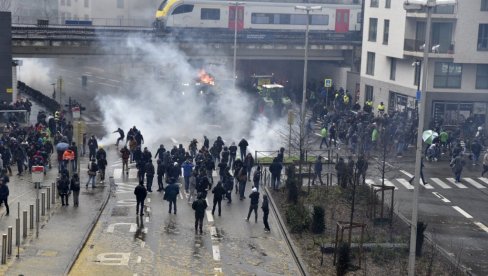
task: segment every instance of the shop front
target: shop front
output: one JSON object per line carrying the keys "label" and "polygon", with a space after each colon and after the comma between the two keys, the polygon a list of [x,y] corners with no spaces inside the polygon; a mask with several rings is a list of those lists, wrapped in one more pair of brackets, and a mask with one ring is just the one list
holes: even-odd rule
{"label": "shop front", "polygon": [[389,91],[389,99],[388,110],[390,113],[395,111],[396,112],[407,112],[408,116],[408,118],[412,118],[416,109],[416,99],[413,97],[408,96],[404,94],[398,93],[393,91]]}
{"label": "shop front", "polygon": [[458,102],[450,101],[433,101],[432,106],[432,118],[435,124],[447,128],[454,128],[461,127],[466,134],[470,134],[471,132],[475,131],[477,127],[486,125],[487,111],[487,102],[478,102],[462,101]]}

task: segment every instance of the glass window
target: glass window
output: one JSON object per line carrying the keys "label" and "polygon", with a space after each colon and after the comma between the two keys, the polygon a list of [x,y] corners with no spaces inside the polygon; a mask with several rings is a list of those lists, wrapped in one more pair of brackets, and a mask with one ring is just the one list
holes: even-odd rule
{"label": "glass window", "polygon": [[166,2],[169,0],[164,0],[159,7],[158,10],[163,10],[166,4]]}
{"label": "glass window", "polygon": [[383,43],[384,45],[388,45],[389,36],[389,32],[390,20],[384,20],[384,28],[383,39]]}
{"label": "glass window", "polygon": [[87,8],[89,7],[89,0],[84,0],[84,7]]}
{"label": "glass window", "polygon": [[369,22],[369,26],[368,39],[370,41],[375,42],[377,37],[377,23],[378,19],[376,18],[370,18]]}
{"label": "glass window", "polygon": [[71,6],[71,0],[67,0],[67,2],[66,0],[67,6]]}
{"label": "glass window", "polygon": [[202,8],[201,11],[201,19],[204,20],[220,20],[220,9],[216,9]]}
{"label": "glass window", "polygon": [[386,0],[385,3],[385,8],[389,8],[387,9],[391,8],[391,0]]}
{"label": "glass window", "polygon": [[368,52],[367,55],[367,61],[366,74],[370,75],[374,75],[375,63],[375,53],[371,52]]}
{"label": "glass window", "polygon": [[357,23],[362,23],[362,12],[358,12],[360,13],[357,13]]}
{"label": "glass window", "polygon": [[477,64],[476,83],[476,89],[488,89],[488,64],[479,64],[478,66]]}
{"label": "glass window", "polygon": [[478,50],[488,50],[488,24],[481,24],[479,25],[478,40]]}
{"label": "glass window", "polygon": [[116,6],[118,7],[116,8],[123,9],[124,7],[124,0],[117,0]]}
{"label": "glass window", "polygon": [[365,85],[365,101],[373,101],[373,86],[367,85]]}
{"label": "glass window", "polygon": [[443,62],[435,62],[434,83],[434,88],[461,88],[462,69],[462,65],[453,63]]}
{"label": "glass window", "polygon": [[396,68],[397,62],[396,58],[391,58],[390,61],[390,80],[395,80],[396,76]]}
{"label": "glass window", "polygon": [[379,0],[371,0],[370,7],[378,7],[379,5]]}
{"label": "glass window", "polygon": [[481,0],[481,11],[488,11],[488,0]]}
{"label": "glass window", "polygon": [[193,11],[194,5],[187,5],[186,4],[176,7],[172,13],[172,15],[179,14],[187,13],[191,13]]}
{"label": "glass window", "polygon": [[[328,25],[329,23],[329,16],[327,15],[312,15],[310,24],[313,25]],[[279,22],[282,24],[285,24],[283,23]]]}
{"label": "glass window", "polygon": [[[251,13],[251,24],[280,24],[303,25],[307,25],[307,15],[303,14],[283,14],[261,13]],[[310,25],[329,25],[329,15],[310,15]]]}
{"label": "glass window", "polygon": [[290,24],[291,22],[291,18],[290,14],[280,14],[279,16],[279,20],[280,24]]}

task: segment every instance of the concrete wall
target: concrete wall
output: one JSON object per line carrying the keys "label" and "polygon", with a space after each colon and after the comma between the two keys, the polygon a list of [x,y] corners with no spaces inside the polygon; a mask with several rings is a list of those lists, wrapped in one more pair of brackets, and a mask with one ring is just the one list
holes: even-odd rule
{"label": "concrete wall", "polygon": [[0,77],[0,101],[6,101],[10,103],[12,99],[12,93],[7,93],[7,89],[12,89],[12,64],[11,41],[11,12],[0,12]]}

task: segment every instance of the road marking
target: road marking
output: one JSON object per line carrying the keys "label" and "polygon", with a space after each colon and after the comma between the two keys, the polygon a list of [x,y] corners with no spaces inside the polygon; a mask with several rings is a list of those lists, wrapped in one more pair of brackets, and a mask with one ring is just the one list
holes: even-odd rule
{"label": "road marking", "polygon": [[480,184],[474,180],[470,178],[464,178],[464,180],[465,180],[470,184],[479,189],[483,189],[487,188],[485,186]]}
{"label": "road marking", "polygon": [[113,173],[114,179],[121,179],[122,177],[122,170],[121,168],[118,168],[114,169]]}
{"label": "road marking", "polygon": [[213,245],[212,247],[213,255],[213,259],[216,261],[220,261],[220,253],[219,246],[217,245]]}
{"label": "road marking", "polygon": [[137,224],[135,223],[111,223],[107,228],[106,232],[109,233],[114,233],[115,227],[118,226],[123,226],[127,225],[130,226],[129,232],[136,232],[137,228]]}
{"label": "road marking", "polygon": [[447,203],[449,203],[452,202],[437,192],[432,192],[433,194],[444,202]]}
{"label": "road marking", "polygon": [[404,170],[400,170],[400,172],[401,172],[410,178],[414,177],[413,176],[413,175]]}
{"label": "road marking", "polygon": [[147,202],[150,203],[151,201],[150,197],[149,199],[148,197]]}
{"label": "road marking", "polygon": [[395,179],[399,182],[409,190],[415,189],[414,188],[414,186],[409,183],[406,179],[404,179],[398,178],[400,179]]}
{"label": "road marking", "polygon": [[130,169],[129,172],[129,179],[137,178],[137,170],[135,169]]}
{"label": "road marking", "polygon": [[459,188],[462,188],[463,189],[468,187],[460,183],[456,183],[456,182],[454,178],[447,178],[448,181],[451,182],[451,183]]}
{"label": "road marking", "polygon": [[211,228],[210,226],[210,230],[211,238],[212,240],[216,239],[217,235],[216,227],[212,226]]}
{"label": "road marking", "polygon": [[137,263],[141,263],[142,259],[142,257],[140,256],[138,256],[137,261]]}
{"label": "road marking", "polygon": [[487,184],[488,184],[488,178],[483,177],[479,177],[481,178],[477,178],[480,180]]}
{"label": "road marking", "polygon": [[464,216],[469,219],[473,218],[472,216],[459,207],[457,206],[452,206],[452,208],[453,208],[457,211]]}
{"label": "road marking", "polygon": [[146,227],[144,227],[142,231],[143,233],[147,234],[148,232],[148,228]]}
{"label": "road marking", "polygon": [[[390,181],[385,178],[384,181],[384,185],[387,186],[391,187],[395,187],[395,190],[398,190],[398,188]],[[380,182],[382,181],[380,178]]]}
{"label": "road marking", "polygon": [[[146,243],[143,241],[141,243],[141,248],[144,248]],[[146,228],[145,227],[145,229],[146,229]]]}
{"label": "road marking", "polygon": [[431,185],[427,183],[425,183],[421,180],[423,179],[420,179],[420,183],[424,188],[429,189],[433,189],[435,188]]}
{"label": "road marking", "polygon": [[207,217],[208,222],[214,222],[214,219],[212,214],[211,211],[208,210],[206,211]]}
{"label": "road marking", "polygon": [[451,189],[451,187],[443,182],[443,181],[438,178],[431,178],[431,180],[442,188],[445,189]]}
{"label": "road marking", "polygon": [[147,222],[145,223],[149,223],[149,217],[146,217],[145,221]]}
{"label": "road marking", "polygon": [[181,199],[183,199],[183,194],[181,193],[179,193]]}
{"label": "road marking", "polygon": [[484,223],[478,222],[474,222],[475,226],[476,225],[484,231],[488,233],[488,227],[483,224]]}
{"label": "road marking", "polygon": [[150,212],[150,210],[151,210],[149,206],[146,208],[147,213],[148,212]]}
{"label": "road marking", "polygon": [[394,168],[394,166],[389,163],[385,161],[381,161],[380,159],[376,157],[375,159],[379,162],[385,162],[386,165],[392,168]]}

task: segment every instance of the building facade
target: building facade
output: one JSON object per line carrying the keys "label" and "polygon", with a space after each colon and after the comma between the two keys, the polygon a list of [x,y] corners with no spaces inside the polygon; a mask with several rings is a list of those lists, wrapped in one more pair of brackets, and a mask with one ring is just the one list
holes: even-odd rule
{"label": "building facade", "polygon": [[389,111],[406,111],[413,115],[416,110],[416,101],[417,91],[422,87],[421,78],[421,70],[427,69],[426,123],[431,125],[435,123],[454,127],[463,125],[467,121],[474,121],[474,125],[487,125],[488,85],[488,0],[458,1],[456,5],[435,6],[432,16],[431,35],[428,66],[421,65],[425,36],[427,14],[425,10],[415,11],[406,11],[403,6],[404,1],[390,0],[365,0],[361,77],[361,89],[360,98],[363,103],[368,100],[374,101],[374,108],[382,101]]}

